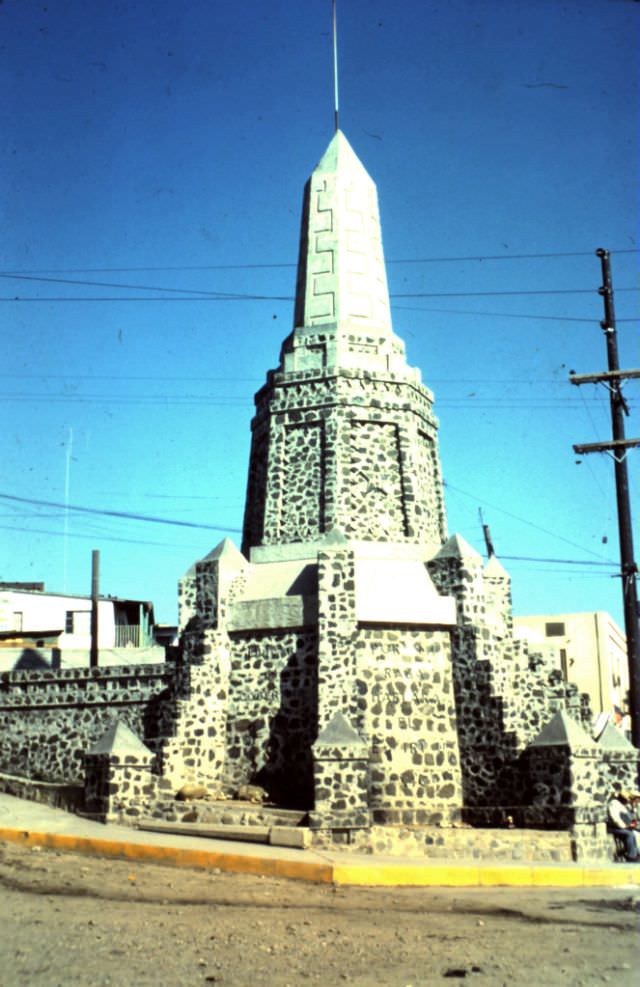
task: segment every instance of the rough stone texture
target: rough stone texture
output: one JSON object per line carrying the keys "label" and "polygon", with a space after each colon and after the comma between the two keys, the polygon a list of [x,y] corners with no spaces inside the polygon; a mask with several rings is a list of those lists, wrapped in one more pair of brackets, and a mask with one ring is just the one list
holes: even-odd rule
{"label": "rough stone texture", "polygon": [[153,738],[152,716],[155,698],[161,693],[170,676],[171,666],[147,665],[90,669],[73,669],[8,672],[0,674],[0,770],[50,782],[76,783],[83,778],[83,754],[107,729],[117,713],[138,735]]}
{"label": "rough stone texture", "polygon": [[439,545],[445,535],[445,514],[437,444],[437,422],[431,411],[432,395],[424,386],[399,374],[365,372],[337,367],[329,371],[271,372],[266,386],[257,394],[246,507],[243,551],[248,555],[252,546],[309,541],[336,527],[350,537],[368,541],[425,542]]}
{"label": "rough stone texture", "polygon": [[[352,834],[349,849],[356,852],[377,853],[442,860],[490,860],[510,862],[542,861],[549,862],[569,862],[576,857],[570,832],[558,832],[530,829],[480,829],[468,827],[443,828],[425,825],[413,826],[374,825],[368,830]],[[332,844],[330,835],[322,831],[313,831],[312,846],[329,848]]]}
{"label": "rough stone texture", "polygon": [[369,807],[369,753],[367,744],[341,712],[337,712],[328,724],[319,734],[313,746],[315,793],[315,808],[311,818],[311,827],[335,830],[359,828],[368,828],[370,824]]}
{"label": "rough stone texture", "polygon": [[84,762],[86,779],[85,788],[85,809],[88,813],[96,815],[105,822],[138,817],[148,812],[158,799],[158,776],[152,773],[155,756],[126,725],[122,720],[116,720],[99,740],[85,753]]}

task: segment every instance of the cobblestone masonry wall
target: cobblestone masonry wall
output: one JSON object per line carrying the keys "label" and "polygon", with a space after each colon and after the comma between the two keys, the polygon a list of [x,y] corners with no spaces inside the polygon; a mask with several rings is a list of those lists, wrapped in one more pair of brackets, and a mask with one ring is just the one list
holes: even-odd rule
{"label": "cobblestone masonry wall", "polygon": [[162,692],[170,675],[170,665],[147,665],[122,668],[46,670],[1,673],[0,678],[0,770],[50,782],[74,783],[83,779],[83,753],[105,733],[117,715],[141,737],[147,735],[152,722],[153,698]]}
{"label": "cobblestone masonry wall", "polygon": [[366,726],[372,749],[371,788],[371,806],[376,820],[382,822],[449,823],[459,818],[462,801],[462,786],[451,660],[450,638],[448,632],[397,628],[359,627],[358,644],[366,658],[359,682],[366,698]]}
{"label": "cobblestone masonry wall", "polygon": [[314,747],[314,768],[315,802],[314,811],[311,815],[312,827],[329,828],[336,830],[358,828],[368,828],[370,824],[369,797],[369,762],[367,746],[363,744],[331,746],[319,738]]}
{"label": "cobblestone masonry wall", "polygon": [[567,708],[576,719],[590,729],[590,711],[586,699],[580,696],[574,686],[567,686],[555,666],[544,655],[531,653],[526,642],[513,640],[509,577],[493,574],[485,580],[480,557],[460,541],[429,563],[430,573],[440,592],[455,596],[458,606],[458,628],[452,633],[452,659],[458,735],[463,776],[464,802],[466,807],[496,808],[496,814],[481,813],[484,822],[501,822],[509,806],[524,805],[528,797],[526,775],[521,759],[525,747],[548,722],[556,710]]}
{"label": "cobblestone masonry wall", "polygon": [[319,556],[319,725],[322,730],[339,710],[369,745],[371,762],[369,802],[377,820],[432,823],[459,818],[462,792],[448,632],[422,629],[369,627],[355,622],[355,573],[353,552],[346,546],[324,551]]}
{"label": "cobblestone masonry wall", "polygon": [[170,688],[158,705],[158,735],[159,763],[163,776],[169,779],[175,791],[190,781],[205,785],[215,790],[221,786],[225,756],[226,721],[229,689],[228,683],[230,662],[226,633],[215,630],[197,629],[183,633],[183,659]]}
{"label": "cobblestone masonry wall", "polygon": [[391,375],[342,370],[319,374],[311,370],[285,374],[271,372],[267,385],[257,394],[245,520],[243,549],[247,555],[252,544],[306,541],[336,526],[353,538],[378,541],[427,541],[438,545],[445,537],[445,515],[437,445],[437,421],[431,411],[432,396],[424,386]]}
{"label": "cobblestone masonry wall", "polygon": [[228,708],[224,786],[234,791],[243,783],[252,782],[262,785],[279,804],[298,808],[311,807],[313,794],[313,773],[311,746],[317,734],[317,635],[315,631],[286,631],[231,634],[230,700]]}
{"label": "cobblestone masonry wall", "polygon": [[355,563],[353,551],[347,546],[338,547],[319,552],[318,559],[318,732],[324,730],[337,712],[341,712],[358,733],[362,734],[366,727],[364,714],[367,704],[355,688],[356,660],[355,638],[356,634],[355,605]]}
{"label": "cobblestone masonry wall", "polygon": [[[456,860],[503,861],[518,863],[535,862],[564,863],[574,861],[611,861],[614,856],[614,843],[604,824],[600,823],[557,831],[541,829],[478,829],[465,826],[456,828],[385,826],[372,826],[370,830],[352,833],[348,849],[355,852],[388,854],[406,857],[417,857],[446,861]],[[318,830],[312,834],[312,845],[316,847],[332,847],[335,843],[326,831]]]}

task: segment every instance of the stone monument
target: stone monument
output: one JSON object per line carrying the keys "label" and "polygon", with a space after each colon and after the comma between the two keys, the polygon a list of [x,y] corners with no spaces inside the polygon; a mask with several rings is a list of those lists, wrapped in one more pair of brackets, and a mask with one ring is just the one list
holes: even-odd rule
{"label": "stone monument", "polygon": [[308,810],[311,826],[338,836],[377,825],[452,826],[463,820],[494,826],[521,812],[521,823],[553,825],[553,807],[543,800],[537,819],[529,785],[527,748],[559,710],[589,730],[589,706],[563,679],[547,654],[531,654],[527,645],[513,637],[510,577],[495,557],[486,564],[459,534],[448,537],[432,394],[406,360],[404,345],[392,330],[376,188],[342,132],[337,131],[305,187],[293,331],[282,344],[279,364],[256,395],[241,552],[227,539],[188,572],[180,584],[182,668],[174,734],[161,751],[162,772],[177,785],[188,780],[231,791],[246,783],[260,784],[274,803]]}

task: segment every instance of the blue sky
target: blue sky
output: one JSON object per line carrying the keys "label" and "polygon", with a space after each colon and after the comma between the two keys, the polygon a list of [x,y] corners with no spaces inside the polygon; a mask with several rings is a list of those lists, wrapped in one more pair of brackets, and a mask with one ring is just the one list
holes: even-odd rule
{"label": "blue sky", "polygon": [[[291,327],[302,188],[332,135],[331,0],[214,2],[41,3],[7,0],[0,5],[2,226],[0,304],[3,312],[0,519],[0,580],[45,580],[48,589],[89,593],[91,549],[100,548],[102,592],[153,600],[159,620],[176,620],[176,582],[192,562],[241,527],[253,397]],[[436,398],[449,525],[482,551],[479,507],[512,579],[516,613],[606,609],[621,621],[620,586],[610,562],[618,560],[613,468],[607,456],[576,457],[571,443],[604,440],[611,434],[605,390],[569,386],[567,374],[605,369],[597,246],[613,252],[621,366],[638,366],[637,94],[639,5],[631,0],[493,0],[403,1],[341,0],[338,7],[341,127],[378,186],[395,329]],[[65,496],[72,505],[212,526],[187,527],[60,510]],[[629,384],[629,436],[638,435],[638,384]],[[637,513],[637,452],[629,459],[635,517]],[[508,556],[572,562],[519,561]]]}

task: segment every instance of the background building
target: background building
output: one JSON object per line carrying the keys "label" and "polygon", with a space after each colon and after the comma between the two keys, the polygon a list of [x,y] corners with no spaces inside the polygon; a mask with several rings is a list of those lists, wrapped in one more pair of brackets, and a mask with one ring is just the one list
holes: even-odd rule
{"label": "background building", "polygon": [[[91,641],[91,597],[46,592],[43,584],[17,584],[3,583],[0,587],[0,670],[7,670],[29,662],[65,665],[87,665]],[[107,597],[98,599],[98,646],[102,653],[102,664],[154,661],[163,661],[164,648],[154,647],[154,610],[151,602]]]}
{"label": "background building", "polygon": [[610,615],[603,611],[547,615],[526,615],[513,617],[516,634],[535,644],[543,642],[557,649],[560,667],[565,681],[575,683],[581,692],[585,692],[589,695],[594,713],[602,712],[613,713],[617,710],[627,713],[629,681],[625,635]]}

